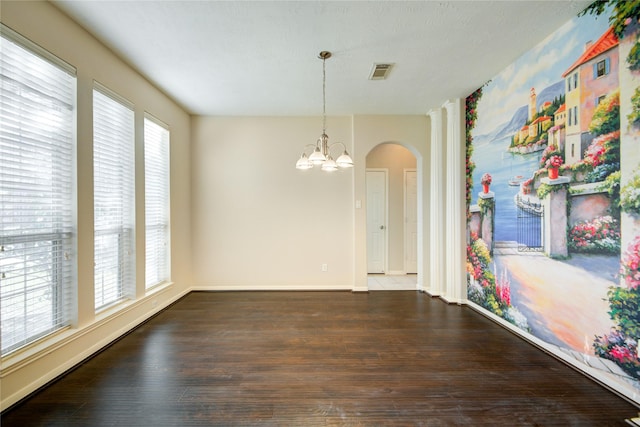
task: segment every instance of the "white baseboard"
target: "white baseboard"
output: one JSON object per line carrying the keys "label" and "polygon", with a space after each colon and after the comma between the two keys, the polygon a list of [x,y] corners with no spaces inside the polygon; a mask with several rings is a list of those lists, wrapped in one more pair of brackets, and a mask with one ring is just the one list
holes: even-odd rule
{"label": "white baseboard", "polygon": [[451,298],[444,295],[437,295],[439,298],[448,304],[466,305],[467,301],[462,299]]}
{"label": "white baseboard", "polygon": [[391,270],[387,272],[386,271],[386,275],[391,275],[389,276],[396,275],[403,275],[403,276],[407,274],[404,270]]}
{"label": "white baseboard", "polygon": [[328,285],[324,284],[320,285],[302,285],[298,284],[294,285],[257,285],[235,284],[217,284],[213,285],[196,285],[191,288],[192,291],[324,291],[351,291],[355,288],[351,285]]}

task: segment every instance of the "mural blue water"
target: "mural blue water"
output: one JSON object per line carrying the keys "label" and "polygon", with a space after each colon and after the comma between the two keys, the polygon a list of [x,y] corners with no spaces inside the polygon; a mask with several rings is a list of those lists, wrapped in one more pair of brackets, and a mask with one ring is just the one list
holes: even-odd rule
{"label": "mural blue water", "polygon": [[482,175],[487,172],[492,175],[491,191],[495,193],[496,210],[495,225],[495,241],[517,241],[517,208],[514,201],[514,197],[520,190],[520,186],[511,186],[507,183],[513,176],[522,175],[526,179],[532,176],[539,167],[539,161],[543,152],[538,152],[525,155],[513,154],[507,151],[511,141],[510,136],[481,145],[474,145],[473,159],[476,163],[476,168],[473,175],[473,181],[472,204],[477,204],[478,194],[483,190],[480,182]]}

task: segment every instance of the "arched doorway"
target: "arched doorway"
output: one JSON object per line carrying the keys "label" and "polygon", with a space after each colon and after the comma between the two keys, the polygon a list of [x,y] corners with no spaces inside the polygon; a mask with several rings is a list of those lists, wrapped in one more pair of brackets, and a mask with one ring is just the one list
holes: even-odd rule
{"label": "arched doorway", "polygon": [[415,155],[406,147],[398,143],[386,142],[376,146],[366,155],[367,256],[368,290],[415,290],[418,282],[418,225],[419,221],[418,206],[419,193],[418,188],[418,163]]}

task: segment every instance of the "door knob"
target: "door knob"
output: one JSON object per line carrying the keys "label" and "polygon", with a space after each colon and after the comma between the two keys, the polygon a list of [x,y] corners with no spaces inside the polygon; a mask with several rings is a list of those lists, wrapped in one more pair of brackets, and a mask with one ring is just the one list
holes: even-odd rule
{"label": "door knob", "polygon": [[381,225],[380,228],[382,231],[384,229],[384,225]]}

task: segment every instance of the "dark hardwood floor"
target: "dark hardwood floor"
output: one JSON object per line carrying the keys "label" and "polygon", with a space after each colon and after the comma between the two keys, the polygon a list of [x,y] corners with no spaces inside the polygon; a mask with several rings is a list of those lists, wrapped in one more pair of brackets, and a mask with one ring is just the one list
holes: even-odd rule
{"label": "dark hardwood floor", "polygon": [[219,426],[242,425],[271,426],[449,426],[625,426],[624,419],[637,416],[638,408],[470,309],[446,303],[412,291],[363,293],[335,292],[193,292],[82,365],[2,415],[1,426]]}

